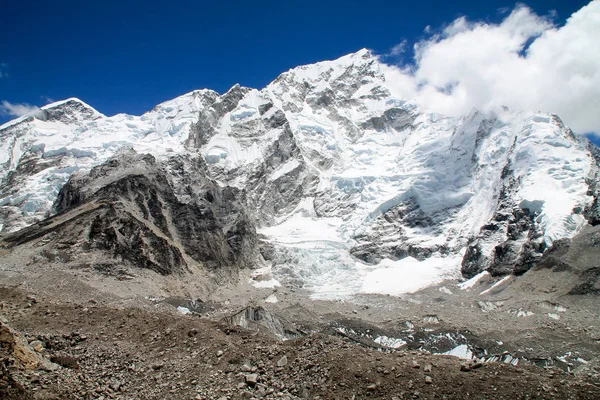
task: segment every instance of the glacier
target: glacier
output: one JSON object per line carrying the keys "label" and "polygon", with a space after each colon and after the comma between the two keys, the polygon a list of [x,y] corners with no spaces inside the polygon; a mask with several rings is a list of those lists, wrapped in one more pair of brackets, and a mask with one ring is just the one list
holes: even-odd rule
{"label": "glacier", "polygon": [[14,232],[51,215],[59,190],[72,175],[85,172],[109,159],[124,147],[153,155],[159,161],[184,153],[203,158],[208,176],[220,185],[240,188],[267,247],[256,267],[270,271],[270,285],[284,284],[308,289],[315,298],[342,299],[360,293],[382,293],[396,295],[413,292],[444,279],[470,278],[486,270],[495,275],[525,272],[554,241],[574,236],[597,211],[598,154],[588,140],[573,133],[556,115],[501,109],[485,113],[475,110],[459,118],[422,111],[421,106],[397,93],[387,69],[376,56],[364,49],[338,59],[295,68],[284,73],[262,90],[235,86],[222,95],[210,90],[197,90],[161,104],[139,117],[123,114],[107,117],[76,98],[43,106],[38,112],[0,126],[0,232]]}

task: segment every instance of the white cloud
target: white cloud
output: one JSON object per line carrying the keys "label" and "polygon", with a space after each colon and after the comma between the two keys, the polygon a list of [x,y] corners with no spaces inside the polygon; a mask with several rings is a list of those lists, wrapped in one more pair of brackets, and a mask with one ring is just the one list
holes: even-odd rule
{"label": "white cloud", "polygon": [[0,104],[0,113],[6,115],[18,117],[32,113],[40,109],[36,106],[25,103],[17,104],[13,104],[7,101],[2,101]]}
{"label": "white cloud", "polygon": [[0,63],[0,78],[7,77],[8,77],[7,68],[7,64],[5,63]]}
{"label": "white cloud", "polygon": [[388,81],[394,84],[400,96],[417,100],[424,108],[451,115],[464,114],[474,107],[486,110],[503,106],[531,111],[543,111],[556,113],[577,132],[600,132],[600,31],[600,1],[593,1],[569,17],[564,27],[556,27],[549,18],[539,16],[526,6],[519,5],[499,24],[473,22],[463,17],[457,19],[440,33],[416,44],[414,64],[397,67],[389,66],[385,68]]}
{"label": "white cloud", "polygon": [[401,55],[402,54],[406,51],[407,40],[405,39],[400,42],[392,47],[389,52],[386,56],[396,57]]}

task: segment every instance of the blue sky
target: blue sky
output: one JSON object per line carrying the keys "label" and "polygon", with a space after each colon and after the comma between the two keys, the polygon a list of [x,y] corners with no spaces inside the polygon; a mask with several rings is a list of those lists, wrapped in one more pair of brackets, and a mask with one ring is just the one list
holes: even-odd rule
{"label": "blue sky", "polygon": [[[236,83],[261,89],[282,72],[299,65],[335,58],[366,47],[378,54],[388,53],[391,48],[405,39],[407,52],[393,62],[411,61],[413,44],[424,39],[426,25],[438,31],[463,15],[472,20],[499,23],[515,6],[515,2],[505,1],[351,1],[188,1],[58,1],[4,0],[0,6],[0,101],[41,106],[51,101],[77,96],[108,116],[120,112],[141,114],[159,103],[195,89],[210,88],[222,93]],[[589,2],[575,0],[559,1],[546,0],[525,2],[539,16],[549,16],[559,27],[573,13]],[[12,119],[5,110],[0,122]]]}

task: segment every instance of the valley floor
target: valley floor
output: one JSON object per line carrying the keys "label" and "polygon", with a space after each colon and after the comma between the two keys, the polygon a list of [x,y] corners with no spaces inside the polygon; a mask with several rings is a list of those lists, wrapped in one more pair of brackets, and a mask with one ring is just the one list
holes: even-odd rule
{"label": "valley floor", "polygon": [[[23,289],[23,285],[0,288],[3,322],[22,334],[45,358],[55,362],[41,369],[27,370],[10,366],[10,345],[0,348],[3,364],[0,385],[0,398],[15,399],[210,399],[272,398],[356,399],[367,398],[405,399],[464,398],[493,399],[596,399],[600,397],[600,382],[596,371],[592,369],[568,372],[555,366],[544,367],[505,363],[477,363],[446,355],[436,355],[404,346],[395,351],[378,349],[348,331],[351,322],[346,322],[346,330],[333,330],[332,334],[311,333],[286,341],[277,340],[266,332],[250,330],[226,324],[222,318],[235,304],[206,314],[182,315],[171,306],[142,304],[124,306],[108,299],[83,295],[78,299],[65,300]],[[384,309],[376,305],[366,308],[355,303],[330,303],[330,314],[313,314],[327,303],[306,301],[302,313],[307,323],[326,325],[326,321],[355,321],[356,332],[368,325],[359,314]],[[568,339],[568,333],[558,329],[544,341]],[[289,319],[299,307],[285,307],[278,310]],[[512,326],[497,326],[498,336]],[[532,328],[529,334],[540,335],[540,328]],[[342,308],[347,308],[351,317],[342,315]],[[582,336],[580,350],[585,348],[586,340]],[[514,340],[518,341],[523,332],[516,332]],[[569,339],[581,337],[578,332]],[[386,316],[371,316],[372,320]]]}

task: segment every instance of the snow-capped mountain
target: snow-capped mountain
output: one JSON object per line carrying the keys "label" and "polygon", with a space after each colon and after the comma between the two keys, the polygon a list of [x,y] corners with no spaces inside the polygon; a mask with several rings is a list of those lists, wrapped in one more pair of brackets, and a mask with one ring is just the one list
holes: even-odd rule
{"label": "snow-capped mountain", "polygon": [[[310,289],[318,297],[341,297],[362,292],[404,293],[448,277],[472,276],[486,268],[494,274],[526,272],[554,240],[572,236],[586,224],[598,222],[598,154],[587,140],[573,134],[556,115],[523,113],[502,109],[490,114],[474,110],[460,119],[427,112],[395,91],[386,68],[366,49],[339,59],[288,70],[262,90],[235,86],[222,96],[210,90],[195,91],[159,105],[141,117],[119,114],[108,118],[76,98],[50,104],[35,114],[0,126],[0,223],[4,232],[16,231],[51,214],[59,191],[73,173],[80,175],[107,160],[123,147],[151,154],[166,165],[172,156],[201,157],[207,176],[222,187],[236,187],[266,240],[257,264],[262,279],[257,284],[292,284]],[[173,175],[173,186],[183,176]]]}

